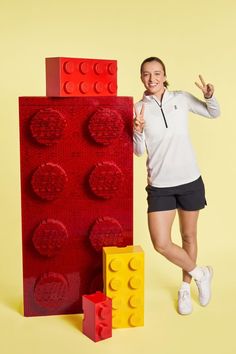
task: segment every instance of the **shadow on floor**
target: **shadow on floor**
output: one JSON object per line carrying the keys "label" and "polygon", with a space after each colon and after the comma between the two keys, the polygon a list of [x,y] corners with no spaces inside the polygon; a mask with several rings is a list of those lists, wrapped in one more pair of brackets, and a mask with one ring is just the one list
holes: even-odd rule
{"label": "shadow on floor", "polygon": [[82,332],[82,328],[83,314],[75,314],[73,315],[66,315],[61,317],[62,320],[68,323],[73,327],[80,331],[81,332]]}
{"label": "shadow on floor", "polygon": [[1,299],[0,302],[1,302],[3,306],[5,306],[11,310],[18,313],[19,315],[23,316],[23,299],[20,297],[13,297],[13,296],[5,299]]}

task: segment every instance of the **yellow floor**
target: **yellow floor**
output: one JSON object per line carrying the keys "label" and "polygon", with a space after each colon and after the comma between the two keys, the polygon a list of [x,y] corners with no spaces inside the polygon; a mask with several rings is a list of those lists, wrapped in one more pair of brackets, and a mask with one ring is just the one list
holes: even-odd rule
{"label": "yellow floor", "polygon": [[[112,338],[95,343],[81,333],[82,315],[55,316],[28,318],[22,317],[21,261],[16,247],[8,259],[9,267],[1,265],[1,291],[0,295],[1,331],[0,340],[2,354],[37,354],[54,353],[58,354],[93,353],[110,354],[131,353],[189,354],[209,353],[220,354],[235,354],[236,350],[235,335],[236,293],[235,277],[229,272],[235,261],[233,252],[221,257],[217,255],[214,259],[214,268],[213,297],[211,302],[205,309],[198,304],[196,286],[192,283],[192,294],[194,305],[194,312],[189,316],[180,316],[176,310],[176,299],[178,286],[180,279],[180,271],[155,254],[149,243],[145,248],[146,259],[145,318],[145,326],[139,328],[119,329],[113,330]],[[3,260],[7,258],[5,253]]]}

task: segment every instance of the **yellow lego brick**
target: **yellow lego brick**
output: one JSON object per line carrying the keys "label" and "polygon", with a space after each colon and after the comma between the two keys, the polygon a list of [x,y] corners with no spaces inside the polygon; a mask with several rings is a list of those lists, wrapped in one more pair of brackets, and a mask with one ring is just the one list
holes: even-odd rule
{"label": "yellow lego brick", "polygon": [[144,252],[140,246],[129,246],[125,247],[103,247],[103,268],[104,290],[105,294],[112,298],[112,324],[113,328],[121,328],[143,326],[144,324]]}

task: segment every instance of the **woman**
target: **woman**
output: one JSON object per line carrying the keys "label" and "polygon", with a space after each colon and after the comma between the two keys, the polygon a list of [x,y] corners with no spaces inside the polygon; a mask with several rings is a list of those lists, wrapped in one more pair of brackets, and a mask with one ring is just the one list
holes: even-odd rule
{"label": "woman", "polygon": [[[134,132],[134,151],[137,156],[142,155],[146,150],[148,155],[147,162],[148,184],[146,188],[148,196],[148,225],[153,245],[156,250],[174,264],[182,268],[183,272],[183,281],[178,293],[178,312],[184,315],[192,313],[192,306],[190,290],[190,282],[193,277],[199,290],[199,300],[201,305],[205,306],[209,303],[211,296],[211,283],[213,272],[211,266],[197,266],[196,262],[197,256],[197,222],[199,214],[199,210],[204,208],[206,203],[204,186],[189,137],[188,128],[188,111],[192,112],[208,118],[217,118],[220,112],[218,103],[213,95],[214,91],[213,85],[204,83],[203,77],[199,75],[201,84],[195,83],[204,95],[204,101],[199,100],[187,92],[167,90],[168,85],[164,63],[158,57],[151,57],[144,60],[141,66],[141,79],[146,90],[141,101],[135,105]],[[171,241],[171,229],[176,213],[176,208],[178,212],[180,229],[182,240],[182,248]]]}

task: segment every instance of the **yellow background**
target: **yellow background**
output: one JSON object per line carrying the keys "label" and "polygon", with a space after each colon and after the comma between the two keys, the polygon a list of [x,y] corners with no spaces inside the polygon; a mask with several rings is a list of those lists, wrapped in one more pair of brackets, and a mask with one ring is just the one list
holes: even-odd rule
{"label": "yellow background", "polygon": [[[234,0],[184,0],[172,1],[90,0],[86,1],[74,0],[1,0],[0,19],[1,73],[0,79],[1,140],[1,196],[0,297],[0,352],[4,354],[87,353],[117,354],[122,352],[131,354],[147,352],[151,354],[196,353],[232,354],[236,352],[235,336],[236,298],[235,268],[236,263],[235,203],[236,199],[235,186],[236,177],[235,164],[235,88],[236,76],[235,22],[236,4]],[[58,56],[118,59],[118,70],[119,96],[134,96],[136,102],[141,97],[143,88],[139,80],[139,66],[141,61],[151,55],[160,56],[166,64],[170,89],[187,90],[201,98],[201,91],[193,84],[200,72],[207,81],[215,85],[217,97],[221,105],[222,113],[219,119],[213,121],[191,115],[190,122],[191,135],[207,191],[208,206],[201,214],[199,221],[199,263],[211,263],[215,270],[213,300],[207,308],[201,308],[196,301],[196,289],[193,283],[194,311],[191,316],[182,317],[176,313],[176,296],[181,277],[181,271],[155,253],[150,242],[146,221],[146,197],[144,189],[146,182],[145,157],[135,159],[135,244],[140,244],[144,248],[146,264],[146,291],[145,328],[113,330],[113,338],[95,344],[81,333],[81,315],[37,318],[24,318],[21,313],[22,303],[22,285],[18,127],[18,95],[45,95],[44,57]],[[179,243],[177,219],[173,231],[173,238]]]}

